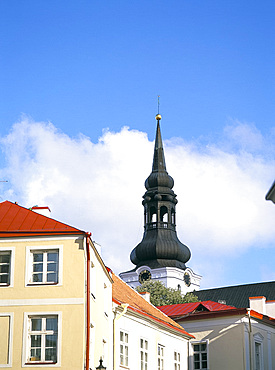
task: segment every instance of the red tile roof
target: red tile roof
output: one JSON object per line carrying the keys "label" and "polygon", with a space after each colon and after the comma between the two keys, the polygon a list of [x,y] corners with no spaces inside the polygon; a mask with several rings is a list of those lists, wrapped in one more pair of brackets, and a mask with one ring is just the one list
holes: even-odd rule
{"label": "red tile roof", "polygon": [[167,315],[172,318],[174,318],[186,315],[200,310],[203,311],[217,311],[224,310],[233,309],[236,307],[226,305],[211,301],[205,301],[201,302],[197,302],[169,305],[157,307]]}
{"label": "red tile roof", "polygon": [[113,283],[112,287],[113,301],[118,304],[127,303],[129,304],[128,309],[129,309],[142,315],[176,331],[189,337],[193,338],[193,336],[185,331],[183,327],[178,324],[150,303],[146,301],[143,297],[132,288],[113,273],[112,275]]}
{"label": "red tile roof", "polygon": [[18,205],[9,201],[5,201],[0,203],[0,238],[7,237],[23,236],[38,235],[46,235],[75,234],[85,233],[80,230],[45,216],[37,213],[31,210]]}

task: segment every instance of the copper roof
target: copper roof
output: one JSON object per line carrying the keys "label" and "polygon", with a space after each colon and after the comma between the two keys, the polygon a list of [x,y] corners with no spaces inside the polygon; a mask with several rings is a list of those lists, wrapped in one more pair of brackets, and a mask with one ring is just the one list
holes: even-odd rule
{"label": "copper roof", "polygon": [[267,301],[275,300],[275,281],[271,281],[269,282],[264,282],[248,284],[223,287],[203,290],[199,290],[195,293],[201,301],[209,300],[219,302],[217,301],[222,301],[226,304],[234,306],[240,308],[249,307],[249,297],[265,296]]}
{"label": "copper roof", "polygon": [[36,212],[18,205],[9,201],[5,201],[0,203],[0,237],[30,236],[31,235],[46,235],[75,234],[84,233],[84,232],[76,228],[70,226],[66,224],[40,214],[36,213]]}
{"label": "copper roof", "polygon": [[112,287],[113,301],[118,304],[127,303],[129,304],[128,309],[155,321],[163,325],[192,338],[193,336],[185,331],[182,327],[173,320],[167,316],[157,308],[150,303],[146,301],[143,297],[132,288],[113,273],[112,275],[113,283]]}
{"label": "copper roof", "polygon": [[168,305],[158,307],[159,309],[167,315],[172,318],[174,318],[182,316],[199,311],[215,311],[226,310],[235,309],[235,307],[211,301],[205,301],[201,302],[197,302],[187,303]]}

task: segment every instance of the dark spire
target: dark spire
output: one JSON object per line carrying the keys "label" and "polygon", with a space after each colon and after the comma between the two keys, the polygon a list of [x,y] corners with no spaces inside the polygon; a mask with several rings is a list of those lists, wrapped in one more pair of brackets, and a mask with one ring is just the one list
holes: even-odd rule
{"label": "dark spire", "polygon": [[176,195],[172,189],[174,184],[174,180],[168,173],[166,169],[164,153],[160,128],[160,123],[161,117],[159,113],[156,117],[157,121],[157,125],[154,152],[153,164],[151,173],[145,182],[146,191],[143,197],[144,199],[142,203],[144,207],[144,233],[142,241],[135,247],[131,254],[131,261],[135,264],[137,268],[142,265],[146,265],[152,268],[165,267],[177,267],[182,269],[186,268],[185,264],[190,258],[190,252],[189,248],[180,242],[177,236],[176,231],[175,215],[176,215],[175,207],[177,203]]}
{"label": "dark spire", "polygon": [[165,171],[166,173],[166,169],[165,160],[163,147],[159,120],[157,122],[157,127],[155,140],[154,153],[153,164],[152,169],[153,173],[155,171]]}

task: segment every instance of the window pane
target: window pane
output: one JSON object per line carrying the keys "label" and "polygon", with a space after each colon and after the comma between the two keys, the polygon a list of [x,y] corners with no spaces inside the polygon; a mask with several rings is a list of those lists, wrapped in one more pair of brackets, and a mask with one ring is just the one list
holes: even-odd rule
{"label": "window pane", "polygon": [[200,369],[200,363],[195,362],[194,365],[194,369]]}
{"label": "window pane", "polygon": [[207,354],[206,353],[202,353],[201,356],[202,356],[202,360],[207,361]]}
{"label": "window pane", "polygon": [[145,349],[148,350],[148,342],[149,341],[145,340]]}
{"label": "window pane", "polygon": [[51,361],[56,362],[56,361],[57,355],[56,357],[57,351],[56,352],[57,344],[57,335],[46,335],[46,341],[45,356],[45,360],[47,361]]}
{"label": "window pane", "polygon": [[45,359],[46,361],[50,361],[57,362],[57,353],[55,348],[46,348],[45,353]]}
{"label": "window pane", "polygon": [[204,344],[201,344],[201,351],[206,351],[206,343],[202,343]]}
{"label": "window pane", "polygon": [[33,282],[42,282],[43,280],[43,274],[41,273],[36,273],[34,274],[33,275]]}
{"label": "window pane", "polygon": [[200,345],[199,344],[195,344],[194,347],[194,351],[200,351]]}
{"label": "window pane", "polygon": [[5,273],[5,274],[9,273],[9,266],[10,268],[9,264],[2,264],[4,265],[0,265],[0,273]]}
{"label": "window pane", "polygon": [[39,348],[31,348],[30,359],[32,361],[40,361],[41,359],[41,349]]}
{"label": "window pane", "polygon": [[57,284],[58,280],[58,274],[56,273],[47,273],[47,282],[56,282]]}
{"label": "window pane", "polygon": [[35,318],[31,319],[31,330],[34,331],[41,331],[42,327],[42,319],[40,318]]}
{"label": "window pane", "polygon": [[5,275],[0,275],[0,283],[7,284],[9,283],[9,275],[7,274],[3,274]]}
{"label": "window pane", "polygon": [[33,262],[43,262],[43,255],[42,251],[41,253],[36,253],[38,252],[34,253],[33,254]]}
{"label": "window pane", "polygon": [[125,333],[125,342],[128,343],[128,335],[129,334]]}
{"label": "window pane", "polygon": [[207,361],[203,361],[202,364],[202,368],[205,369],[207,368]]}
{"label": "window pane", "polygon": [[123,332],[120,332],[120,341],[123,341]]}
{"label": "window pane", "polygon": [[31,335],[31,347],[41,347],[41,335]]}
{"label": "window pane", "polygon": [[50,330],[57,331],[57,318],[46,318],[46,330]]}
{"label": "window pane", "polygon": [[33,272],[42,272],[43,270],[43,264],[41,263],[35,263],[33,266]]}
{"label": "window pane", "polygon": [[58,259],[58,252],[54,251],[56,252],[48,252],[47,255],[47,259],[48,263],[51,262],[55,262],[57,265]]}
{"label": "window pane", "polygon": [[4,252],[6,253],[1,253],[0,256],[0,263],[4,263],[6,264],[8,263],[9,265],[10,261],[10,253],[8,253]]}

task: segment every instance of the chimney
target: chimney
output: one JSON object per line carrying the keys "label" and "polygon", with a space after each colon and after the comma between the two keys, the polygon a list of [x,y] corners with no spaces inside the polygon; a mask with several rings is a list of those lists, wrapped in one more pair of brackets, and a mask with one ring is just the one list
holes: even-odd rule
{"label": "chimney", "polygon": [[257,296],[259,297],[249,297],[249,304],[251,309],[258,312],[259,313],[266,315],[266,297],[262,296]]}
{"label": "chimney", "polygon": [[37,213],[47,217],[51,217],[51,211],[49,207],[48,206],[42,207],[36,206],[34,206],[29,209]]}
{"label": "chimney", "polygon": [[139,293],[146,301],[150,303],[150,293],[148,292],[139,292]]}

